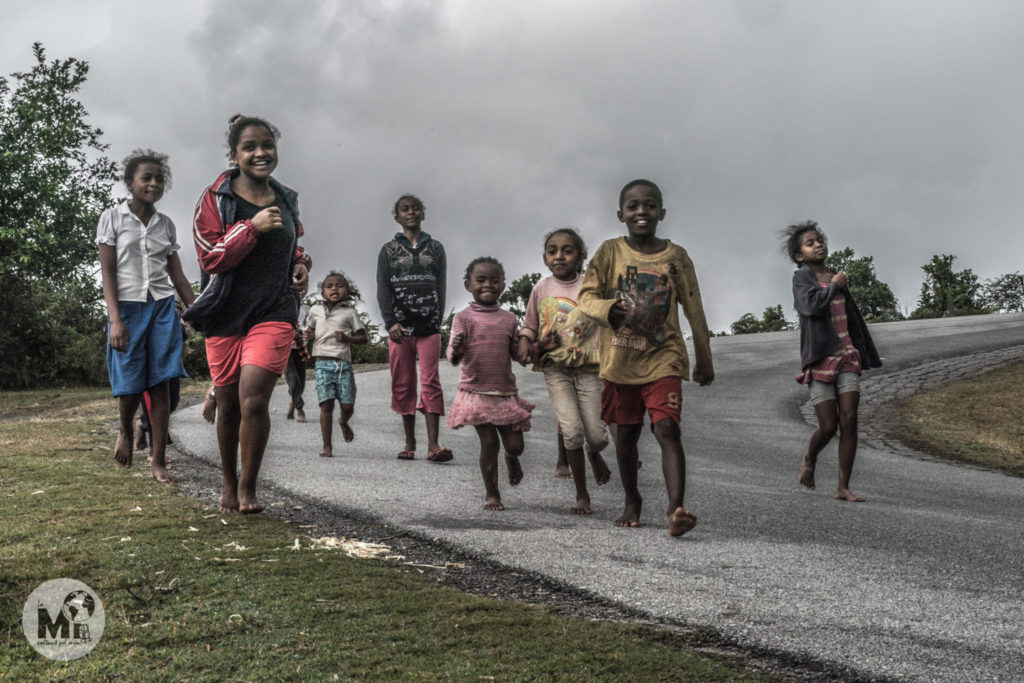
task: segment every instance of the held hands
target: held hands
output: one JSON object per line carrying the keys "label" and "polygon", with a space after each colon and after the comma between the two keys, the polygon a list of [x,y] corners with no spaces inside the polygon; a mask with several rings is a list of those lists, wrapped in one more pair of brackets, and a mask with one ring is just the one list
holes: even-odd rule
{"label": "held hands", "polygon": [[608,320],[613,329],[618,329],[625,321],[629,312],[629,307],[625,300],[620,299],[615,302],[609,311]]}
{"label": "held hands", "polygon": [[541,351],[546,353],[557,349],[560,345],[560,336],[555,330],[550,330],[538,341],[538,346]]}
{"label": "held hands", "polygon": [[848,278],[847,274],[843,271],[839,271],[832,276],[832,282],[836,284],[840,287],[846,287],[848,284]]}
{"label": "held hands", "polygon": [[453,365],[457,364],[461,359],[465,353],[466,341],[466,336],[464,332],[460,332],[451,338],[450,356],[450,360]]}
{"label": "held hands", "polygon": [[126,351],[129,341],[129,336],[126,327],[122,321],[118,320],[117,322],[111,322],[109,338],[109,346],[115,350],[121,352]]}
{"label": "held hands", "polygon": [[280,229],[283,225],[280,209],[275,206],[271,206],[264,209],[257,213],[251,220],[252,226],[261,234],[273,229]]}
{"label": "held hands", "polygon": [[532,357],[532,342],[526,337],[521,334],[517,341],[516,360],[522,365],[527,365],[530,361]]}
{"label": "held hands", "polygon": [[389,338],[396,344],[401,344],[405,328],[402,327],[400,323],[396,323],[388,329]]}

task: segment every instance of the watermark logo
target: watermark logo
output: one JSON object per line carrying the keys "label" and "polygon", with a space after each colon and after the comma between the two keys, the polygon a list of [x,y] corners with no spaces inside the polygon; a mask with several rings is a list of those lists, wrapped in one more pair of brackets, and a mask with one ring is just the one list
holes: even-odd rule
{"label": "watermark logo", "polygon": [[98,643],[104,630],[105,614],[101,601],[93,590],[83,582],[65,577],[44,582],[32,592],[24,606],[22,616],[23,631],[30,645],[43,656],[57,661],[67,661],[79,658],[89,653]]}

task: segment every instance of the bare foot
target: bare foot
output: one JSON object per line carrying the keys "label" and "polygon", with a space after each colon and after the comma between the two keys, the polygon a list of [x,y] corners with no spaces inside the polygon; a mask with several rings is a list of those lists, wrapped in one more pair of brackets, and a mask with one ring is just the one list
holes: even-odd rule
{"label": "bare foot", "polygon": [[571,471],[567,463],[560,463],[556,466],[555,473],[555,477],[560,478],[564,478],[569,479],[573,478]]}
{"label": "bare foot", "polygon": [[343,438],[346,443],[354,441],[355,435],[349,424],[346,422],[342,422],[339,417],[339,425],[342,432]]}
{"label": "bare foot", "polygon": [[142,428],[142,422],[141,417],[137,417],[134,422],[134,439],[133,446],[134,450],[141,451],[148,448],[146,432]]}
{"label": "bare foot", "polygon": [[523,480],[523,471],[519,461],[518,457],[510,456],[506,451],[505,456],[506,465],[508,472],[508,479],[511,486],[516,486]]}
{"label": "bare foot", "polygon": [[688,511],[681,507],[678,507],[668,515],[668,528],[670,536],[680,536],[693,529],[697,522],[697,517],[692,512]]}
{"label": "bare foot", "polygon": [[571,508],[571,512],[578,515],[586,515],[593,514],[590,505],[590,498],[584,496],[577,499],[576,504]]}
{"label": "bare foot", "polygon": [[862,497],[858,496],[846,488],[838,487],[835,495],[835,499],[850,502],[863,502],[866,500]]}
{"label": "bare foot", "polygon": [[604,485],[610,480],[611,472],[600,453],[592,453],[588,452],[588,457],[595,480],[598,485]]}
{"label": "bare foot", "polygon": [[485,501],[483,508],[486,510],[495,511],[501,511],[505,510],[500,497],[488,497]]}
{"label": "bare foot", "polygon": [[119,433],[116,442],[114,456],[115,460],[123,467],[130,468],[132,464],[132,456],[133,454],[131,442],[124,433]]}
{"label": "bare foot", "polygon": [[151,468],[151,474],[154,479],[161,483],[170,483],[176,480],[172,477],[169,473],[165,466],[152,463]]}
{"label": "bare foot", "polygon": [[219,511],[223,514],[237,513],[239,510],[239,505],[235,486],[222,485],[222,490],[220,498]]}
{"label": "bare foot", "polygon": [[289,403],[288,408],[286,414],[286,420],[292,420],[295,416],[295,412],[293,403]]}
{"label": "bare foot", "polygon": [[296,422],[301,423],[306,423],[307,419],[303,410],[298,408],[296,411]]}
{"label": "bare foot", "polygon": [[802,465],[799,476],[799,483],[810,490],[815,490],[815,480],[814,482],[815,466],[817,464],[806,456],[803,459]]}
{"label": "bare foot", "polygon": [[209,423],[214,423],[216,416],[216,399],[212,392],[212,386],[211,389],[206,393],[202,407],[202,417]]}
{"label": "bare foot", "polygon": [[254,494],[250,495],[242,494],[239,497],[239,511],[243,514],[253,514],[261,512],[264,509],[262,503],[258,500]]}
{"label": "bare foot", "polygon": [[634,501],[627,500],[625,505],[623,514],[613,522],[616,526],[631,527],[640,527],[639,519],[642,507],[642,499],[639,498]]}
{"label": "bare foot", "polygon": [[321,452],[319,455],[322,457],[328,458],[333,456],[332,449],[331,447],[325,447]]}

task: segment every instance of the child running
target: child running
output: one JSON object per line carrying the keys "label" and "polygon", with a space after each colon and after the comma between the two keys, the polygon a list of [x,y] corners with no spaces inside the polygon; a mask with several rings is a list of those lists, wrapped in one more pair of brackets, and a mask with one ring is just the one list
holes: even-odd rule
{"label": "child running", "polygon": [[536,357],[535,370],[542,370],[559,426],[559,453],[564,452],[576,489],[576,503],[571,511],[577,514],[592,514],[586,483],[583,450],[585,444],[596,482],[601,486],[610,479],[610,470],[599,452],[609,444],[606,429],[601,419],[601,394],[603,383],[598,374],[599,364],[596,326],[577,309],[577,299],[582,280],[583,265],[587,252],[583,239],[574,228],[557,228],[544,238],[543,261],[552,274],[533,286],[528,302],[523,329],[518,344],[518,360],[524,364]]}
{"label": "child running", "polygon": [[334,403],[336,399],[340,405],[339,425],[345,442],[352,442],[355,436],[350,424],[356,396],[356,386],[351,360],[350,344],[366,344],[368,340],[364,327],[354,306],[355,300],[362,300],[358,288],[346,275],[332,270],[320,285],[322,300],[311,307],[307,321],[306,338],[313,341],[312,354],[315,360],[314,378],[320,410],[320,422],[323,445],[320,457],[332,457],[332,432]]}
{"label": "child running", "polygon": [[114,453],[115,460],[126,469],[132,465],[134,417],[143,393],[148,390],[151,397],[150,417],[152,445],[150,460],[152,476],[160,482],[173,481],[167,471],[165,455],[170,408],[168,384],[173,378],[187,377],[181,358],[182,334],[174,296],[175,290],[187,306],[195,298],[181,265],[175,227],[170,218],[156,210],[155,206],[172,182],[167,156],[150,150],[137,149],[124,159],[124,179],[130,199],[103,212],[98,223],[96,241],[98,245],[103,291],[108,313],[107,366],[113,394],[119,402],[119,430]]}
{"label": "child running", "polygon": [[456,429],[468,424],[475,427],[480,440],[480,466],[485,486],[485,510],[504,511],[498,485],[498,450],[504,445],[509,484],[516,487],[522,479],[523,472],[518,459],[524,449],[523,431],[529,431],[531,414],[535,406],[519,397],[511,363],[516,347],[518,323],[514,315],[500,307],[498,299],[505,288],[505,273],[501,263],[490,257],[481,257],[471,261],[464,275],[465,286],[474,302],[454,316],[447,356],[453,365],[463,364],[458,390],[447,417],[448,428]]}
{"label": "child running", "polygon": [[814,220],[787,226],[782,232],[786,254],[798,266],[792,281],[795,308],[799,315],[801,371],[796,380],[808,386],[819,425],[811,437],[799,476],[800,483],[808,489],[815,489],[815,468],[818,455],[834,436],[838,426],[840,433],[838,452],[839,475],[835,499],[863,503],[863,498],[850,491],[849,486],[858,440],[857,428],[860,374],[866,369],[881,367],[881,361],[862,315],[849,291],[847,273],[827,268],[825,261],[828,255],[827,239]]}
{"label": "child running", "polygon": [[[436,463],[449,462],[454,456],[449,448],[441,446],[438,440],[439,419],[444,410],[443,392],[438,371],[441,347],[441,329],[445,308],[447,267],[444,247],[421,227],[426,214],[423,201],[412,195],[402,195],[392,209],[394,220],[403,228],[379,250],[376,276],[378,305],[389,337],[389,358],[392,381],[392,410],[402,416],[405,442],[397,457],[402,460],[414,460],[416,447],[416,411],[424,413],[428,444],[427,460]],[[417,361],[419,366],[419,392],[417,392]]]}
{"label": "child running", "polygon": [[307,362],[309,358],[306,343],[305,333],[310,307],[302,301],[307,292],[305,288],[296,293],[298,300],[298,316],[295,335],[291,348],[285,374],[290,400],[286,415],[287,420],[295,419],[298,423],[306,423],[303,394],[306,381]]}
{"label": "child running", "polygon": [[668,494],[667,518],[669,535],[680,536],[694,527],[698,517],[683,507],[686,471],[680,430],[682,379],[689,379],[690,365],[678,318],[678,305],[682,305],[692,334],[696,361],[692,378],[704,387],[714,380],[709,334],[693,264],[684,248],[656,236],[656,228],[666,215],[661,190],[651,180],[639,179],[627,183],[620,192],[617,218],[625,225],[629,235],[604,241],[592,258],[579,293],[579,307],[602,326],[599,344],[600,374],[605,380],[602,396],[602,417],[606,423],[616,425],[614,432],[619,471],[625,493],[624,513],[614,522],[617,526],[638,527],[643,503],[638,486],[638,441],[642,431],[644,410],[650,415],[652,430],[661,450],[663,473]]}

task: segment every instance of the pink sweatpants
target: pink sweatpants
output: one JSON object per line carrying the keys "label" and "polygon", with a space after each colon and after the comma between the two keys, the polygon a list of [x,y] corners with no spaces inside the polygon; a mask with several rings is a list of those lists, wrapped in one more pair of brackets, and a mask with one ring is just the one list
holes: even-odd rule
{"label": "pink sweatpants", "polygon": [[[441,335],[436,334],[425,337],[405,336],[398,345],[389,339],[389,357],[392,380],[392,410],[402,415],[412,415],[417,411],[441,415],[445,413],[443,393],[438,371]],[[419,402],[417,406],[417,357],[419,368]]]}

